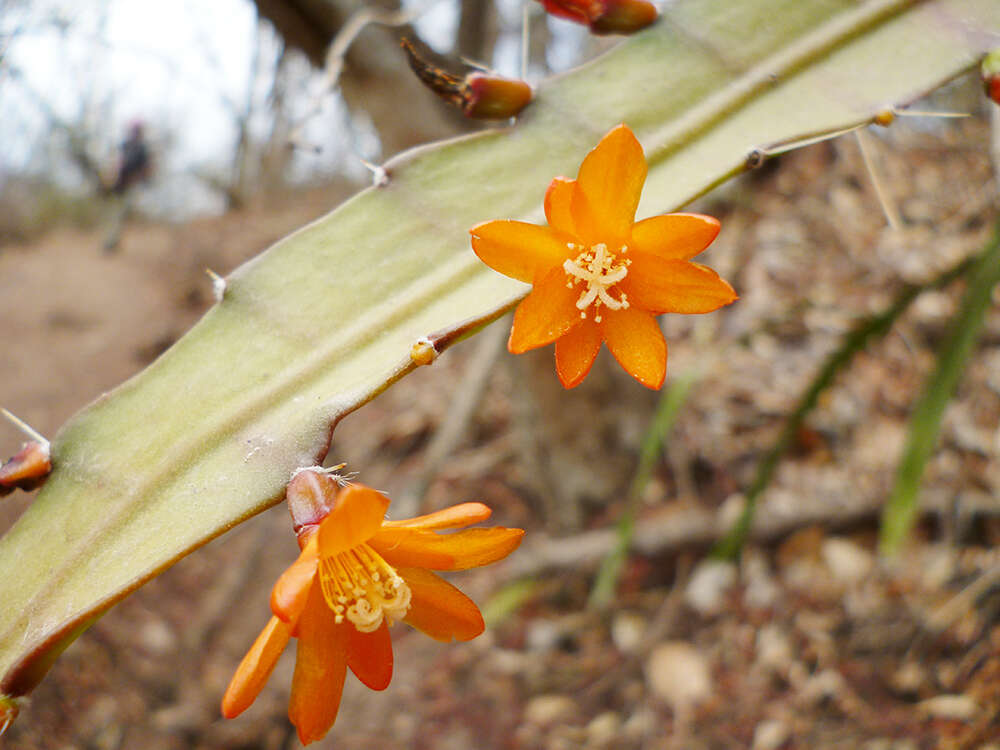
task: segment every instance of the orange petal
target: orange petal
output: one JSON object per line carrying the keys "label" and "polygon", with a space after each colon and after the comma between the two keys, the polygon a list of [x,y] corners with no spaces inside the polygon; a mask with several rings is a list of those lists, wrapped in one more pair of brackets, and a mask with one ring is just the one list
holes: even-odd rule
{"label": "orange petal", "polygon": [[393,651],[387,622],[383,619],[382,623],[375,631],[368,633],[359,632],[355,627],[348,627],[347,662],[350,669],[360,681],[372,690],[384,690],[390,683],[393,671]]}
{"label": "orange petal", "polygon": [[435,574],[419,568],[402,568],[397,571],[406,581],[411,591],[411,607],[404,621],[437,640],[447,642],[452,640],[465,641],[471,640],[483,632],[485,625],[481,614],[475,603],[456,588]]}
{"label": "orange petal", "polygon": [[222,713],[225,718],[235,718],[252,704],[267,681],[290,637],[290,628],[273,615],[239,665],[230,683],[222,700]]}
{"label": "orange petal", "polygon": [[346,673],[347,647],[350,625],[337,625],[324,600],[319,585],[310,588],[310,595],[300,621],[296,663],[289,706],[289,718],[296,727],[300,741],[305,744],[321,739],[334,724],[339,707]]}
{"label": "orange petal", "polygon": [[365,542],[380,528],[390,501],[384,495],[364,485],[354,484],[343,489],[339,494],[334,508],[321,523],[318,535],[319,554],[322,558],[330,557]]}
{"label": "orange petal", "polygon": [[632,132],[626,125],[622,124],[609,131],[583,161],[578,174],[578,184],[581,191],[586,197],[586,204],[592,214],[594,225],[600,230],[601,237],[585,237],[588,245],[600,241],[616,244],[627,241],[647,172],[647,167],[642,148]]}
{"label": "orange petal", "polygon": [[687,260],[703,251],[713,242],[720,230],[720,224],[717,219],[705,215],[685,213],[654,216],[636,223],[632,226],[630,247],[636,250],[663,258]]}
{"label": "orange petal", "polygon": [[659,389],[664,382],[667,356],[667,346],[659,326],[653,315],[635,307],[630,307],[616,311],[607,310],[602,313],[603,319],[601,325],[603,335],[610,351],[622,367],[642,384],[653,389]]}
{"label": "orange petal", "polygon": [[383,523],[383,528],[393,528],[400,527],[429,530],[457,528],[467,526],[487,520],[493,511],[482,503],[470,502],[456,505],[429,514],[408,519],[402,519],[394,521],[387,521]]}
{"label": "orange petal", "polygon": [[602,342],[600,327],[592,321],[588,319],[557,340],[555,348],[556,368],[559,379],[563,386],[568,389],[579,385],[589,372],[600,348]]}
{"label": "orange petal", "polygon": [[500,273],[526,283],[533,283],[537,275],[552,267],[561,265],[569,256],[570,252],[565,241],[561,240],[551,228],[519,221],[503,220],[482,223],[470,229],[472,248],[484,263]]}
{"label": "orange petal", "polygon": [[282,573],[272,590],[270,604],[274,614],[294,629],[306,603],[309,591],[316,574],[318,563],[318,555],[317,534],[313,534],[295,562]]}
{"label": "orange petal", "polygon": [[556,177],[551,182],[545,194],[544,203],[545,216],[550,227],[556,231],[576,237],[575,224],[571,209],[574,193],[577,189],[576,181],[563,177]]}
{"label": "orange petal", "polygon": [[483,566],[504,558],[519,546],[524,530],[493,526],[493,528],[475,528],[448,534],[440,534],[430,531],[401,528],[384,528],[369,541],[370,546],[393,567],[409,566],[440,570],[459,570]]}
{"label": "orange petal", "polygon": [[631,305],[657,314],[666,312],[692,314],[711,312],[736,300],[737,296],[733,288],[713,270],[705,266],[684,260],[668,259],[633,251],[629,256],[632,262],[627,275],[620,285]]}
{"label": "orange petal", "polygon": [[517,307],[508,344],[508,351],[517,354],[549,344],[581,322],[580,311],[574,306],[580,295],[579,287],[567,288],[567,275],[561,265],[552,269],[535,285],[532,291]]}

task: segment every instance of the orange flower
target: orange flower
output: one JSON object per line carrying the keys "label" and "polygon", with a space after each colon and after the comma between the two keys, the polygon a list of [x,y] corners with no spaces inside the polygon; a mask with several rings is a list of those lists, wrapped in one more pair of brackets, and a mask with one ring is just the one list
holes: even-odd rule
{"label": "orange flower", "polygon": [[301,553],[297,561],[284,572],[271,592],[272,617],[237,669],[222,702],[222,715],[231,719],[249,707],[263,687],[291,637],[299,640],[288,715],[304,745],[322,738],[334,724],[348,667],[371,690],[385,690],[392,677],[393,655],[388,626],[398,618],[440,641],[471,640],[484,630],[484,621],[475,603],[430,570],[458,570],[485,565],[504,558],[518,546],[524,531],[510,528],[478,528],[438,535],[437,530],[461,528],[487,519],[492,511],[480,503],[466,503],[420,517],[397,521],[383,520],[390,500],[371,488],[354,484],[342,489],[330,475],[309,469],[297,473],[288,487],[289,506],[296,521]]}
{"label": "orange flower", "polygon": [[658,313],[708,313],[737,299],[735,292],[714,270],[688,260],[703,251],[718,235],[720,223],[712,217],[683,213],[660,215],[633,223],[647,169],[642,148],[628,126],[620,125],[610,131],[584,159],[576,180],[558,177],[551,182],[543,203],[549,227],[510,220],[488,221],[471,228],[472,247],[481,260],[498,272],[534,286],[517,308],[507,349],[516,354],[555,342],[556,369],[564,388],[575,387],[586,377],[603,342],[626,371],[648,388],[661,388],[665,377],[667,346],[655,317]]}

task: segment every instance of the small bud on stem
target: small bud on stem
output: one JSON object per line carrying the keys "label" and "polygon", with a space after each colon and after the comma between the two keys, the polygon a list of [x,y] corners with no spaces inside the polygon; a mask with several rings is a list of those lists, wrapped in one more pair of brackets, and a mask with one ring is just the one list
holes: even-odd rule
{"label": "small bud on stem", "polygon": [[656,20],[658,13],[656,6],[646,0],[540,0],[546,11],[552,15],[588,26],[593,34],[631,34],[648,26]]}
{"label": "small bud on stem", "polygon": [[332,468],[314,467],[298,470],[293,476],[286,489],[286,497],[288,508],[293,520],[293,529],[301,540],[303,531],[316,526],[328,515],[334,506],[337,494],[346,481],[335,471],[345,466],[342,464]]}
{"label": "small bud on stem", "polygon": [[986,55],[982,62],[981,71],[982,78],[986,95],[996,104],[1000,104],[1000,49],[995,49]]}
{"label": "small bud on stem", "polygon": [[33,490],[42,485],[51,471],[50,455],[48,442],[29,441],[24,443],[21,450],[0,467],[0,496],[7,495],[17,488],[27,491]]}
{"label": "small bud on stem", "polygon": [[411,68],[420,80],[438,96],[461,109],[466,116],[477,119],[505,119],[517,115],[531,100],[533,94],[530,86],[525,82],[476,71],[462,78],[434,66],[419,56],[412,42],[404,38],[401,42]]}

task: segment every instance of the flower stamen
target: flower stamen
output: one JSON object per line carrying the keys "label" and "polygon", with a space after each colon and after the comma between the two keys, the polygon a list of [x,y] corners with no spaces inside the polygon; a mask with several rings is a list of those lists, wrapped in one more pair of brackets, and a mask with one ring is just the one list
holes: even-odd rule
{"label": "flower stamen", "polygon": [[380,626],[384,616],[391,625],[394,619],[402,619],[410,608],[411,592],[407,584],[390,565],[367,544],[363,543],[351,549],[320,560],[319,577],[324,598],[332,611],[338,624],[343,622],[345,617],[361,632],[373,632]]}
{"label": "flower stamen", "polygon": [[[581,282],[587,285],[576,302],[576,306],[581,312],[581,317],[585,319],[587,308],[593,305],[595,309],[595,322],[601,322],[600,308],[602,304],[612,310],[617,310],[630,307],[626,295],[623,291],[617,300],[609,294],[609,289],[626,277],[631,260],[626,258],[619,259],[615,254],[609,253],[606,243],[600,243],[587,247],[574,243],[568,243],[570,250],[578,252],[575,258],[564,262],[563,268],[569,278],[567,284],[569,288]],[[623,245],[618,252],[623,255],[627,252],[627,246]]]}

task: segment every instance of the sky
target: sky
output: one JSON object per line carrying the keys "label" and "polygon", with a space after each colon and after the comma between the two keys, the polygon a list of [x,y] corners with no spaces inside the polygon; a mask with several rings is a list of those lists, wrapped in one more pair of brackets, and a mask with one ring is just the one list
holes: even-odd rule
{"label": "sky", "polygon": [[[263,112],[280,44],[270,26],[258,27],[252,0],[173,0],[156,4],[143,0],[0,0],[0,191],[7,175],[28,171],[57,171],[56,178],[67,187],[82,186],[78,173],[56,163],[47,123],[53,116],[69,124],[84,123],[95,159],[113,166],[117,147],[133,120],[143,120],[157,156],[157,185],[142,208],[173,216],[222,210],[220,200],[193,172],[224,175],[230,167],[236,136],[233,113],[246,107],[248,98]],[[338,96],[330,97],[305,132],[307,141],[320,147],[319,154],[297,154],[292,177],[301,180],[333,172],[363,177],[359,156],[378,161],[378,136],[355,117],[351,122],[362,132],[358,142],[345,145],[343,134],[347,113]],[[445,0],[406,0],[405,6],[424,8],[415,24],[423,39],[443,53],[451,48],[457,24],[456,3]],[[502,74],[519,76],[522,0],[500,0],[499,9],[502,32],[492,64]],[[547,63],[558,71],[572,65],[586,30],[556,20]],[[306,109],[320,84],[320,77],[300,59],[293,108]],[[270,122],[263,114],[251,121],[251,131],[265,136]],[[251,75],[255,53],[259,63],[257,77]],[[529,81],[537,80],[541,70],[530,70]]]}

